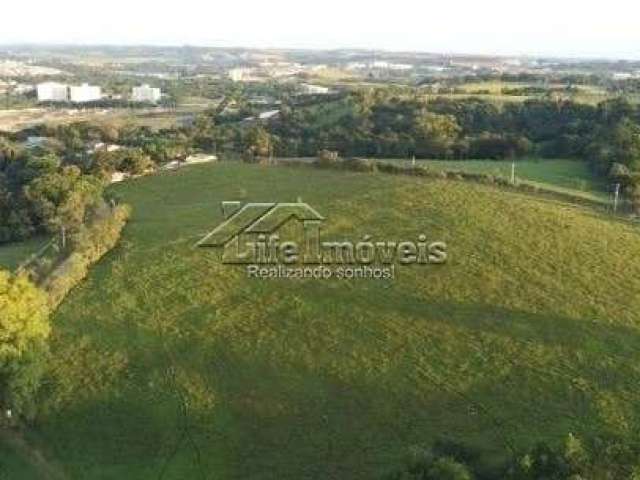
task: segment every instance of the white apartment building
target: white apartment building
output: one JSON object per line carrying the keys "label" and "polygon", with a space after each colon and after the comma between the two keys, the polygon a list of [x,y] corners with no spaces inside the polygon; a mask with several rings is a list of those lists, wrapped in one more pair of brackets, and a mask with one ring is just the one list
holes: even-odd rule
{"label": "white apartment building", "polygon": [[86,83],[79,86],[73,86],[69,87],[69,97],[71,102],[78,103],[82,103],[100,100],[102,98],[101,89],[99,86],[93,86]]}
{"label": "white apartment building", "polygon": [[36,88],[38,101],[42,102],[46,101],[57,102],[66,102],[69,98],[69,90],[67,85],[54,82],[39,83]]}
{"label": "white apartment building", "polygon": [[161,98],[161,89],[152,87],[146,84],[137,87],[133,87],[131,96],[131,100],[135,102],[144,102],[157,103]]}

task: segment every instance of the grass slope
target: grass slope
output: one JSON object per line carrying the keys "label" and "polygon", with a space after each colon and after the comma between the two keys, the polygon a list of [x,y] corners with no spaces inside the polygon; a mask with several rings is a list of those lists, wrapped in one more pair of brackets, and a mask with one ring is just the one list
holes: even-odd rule
{"label": "grass slope", "polygon": [[17,267],[40,249],[46,245],[49,239],[42,237],[36,237],[25,241],[6,244],[0,244],[0,268],[11,270],[17,269]]}
{"label": "grass slope", "polygon": [[[574,160],[547,160],[534,159],[530,160],[517,160],[516,165],[516,176],[518,181],[536,185],[546,189],[574,195],[602,202],[610,202],[610,196],[607,192],[607,186],[604,181],[593,174],[586,162]],[[438,171],[456,171],[487,174],[510,179],[512,165],[510,161],[481,160],[418,160],[416,164]],[[405,160],[385,160],[385,162],[401,162],[407,166],[412,162]]]}
{"label": "grass slope", "polygon": [[[224,164],[192,167],[175,173],[138,179],[115,188],[135,210],[120,245],[93,269],[88,280],[71,294],[55,316],[53,376],[42,401],[45,412],[31,436],[75,479],[219,478],[224,479],[370,479],[399,462],[407,447],[445,436],[474,444],[492,453],[546,439],[552,441],[569,432],[636,434],[640,423],[640,276],[640,235],[637,229],[571,206],[479,185],[372,174]],[[450,261],[444,266],[399,267],[395,281],[263,281],[247,279],[244,270],[220,264],[219,253],[192,248],[194,241],[222,220],[219,205],[221,200],[295,201],[299,196],[328,218],[325,236],[356,238],[368,233],[384,239],[416,238],[419,233],[449,242]]]}

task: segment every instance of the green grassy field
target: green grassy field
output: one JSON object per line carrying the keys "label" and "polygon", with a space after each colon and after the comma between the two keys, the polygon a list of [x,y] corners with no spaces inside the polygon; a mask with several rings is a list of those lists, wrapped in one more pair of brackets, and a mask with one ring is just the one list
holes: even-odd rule
{"label": "green grassy field", "polygon": [[[533,184],[546,189],[567,193],[602,202],[610,202],[607,186],[602,179],[594,175],[586,162],[574,160],[554,160],[531,159],[516,161],[516,177],[518,181]],[[484,173],[509,179],[511,175],[511,161],[475,160],[416,160],[417,165],[444,171],[461,171],[473,173]],[[412,162],[405,160],[384,160],[390,162],[401,161],[406,166]]]}
{"label": "green grassy field", "polygon": [[[538,83],[516,82],[506,82],[496,80],[484,81],[466,83],[456,87],[466,92],[455,94],[446,94],[444,95],[453,98],[459,98],[462,96],[470,96],[496,102],[523,101],[531,99],[542,98],[546,98],[547,94],[515,95],[505,95],[502,89],[517,89],[529,87],[539,87],[545,85]],[[570,92],[560,90],[567,87],[567,84],[558,83],[549,84],[548,88],[561,89],[552,93],[553,98],[571,100],[580,103],[595,105],[608,99],[616,98],[615,94],[609,92],[602,87],[594,85],[580,85],[574,86],[575,91]],[[628,99],[632,102],[636,103],[638,99],[636,95],[628,95]]]}
{"label": "green grassy field", "polygon": [[43,237],[38,237],[29,240],[7,244],[0,245],[0,268],[13,270],[48,243],[48,239]]}
{"label": "green grassy field", "polygon": [[[113,188],[135,211],[119,246],[93,269],[87,281],[71,293],[54,317],[52,375],[42,396],[43,413],[31,432],[31,441],[62,466],[70,479],[328,479],[373,479],[401,462],[408,447],[444,437],[466,442],[491,454],[528,446],[540,440],[555,441],[569,433],[636,435],[640,424],[640,232],[635,227],[574,206],[481,185],[411,177],[234,164],[196,166],[173,173],[137,179]],[[193,243],[222,220],[219,204],[224,200],[293,202],[300,197],[327,218],[323,233],[330,238],[416,239],[419,234],[448,242],[450,259],[442,266],[398,266],[395,281],[249,280],[243,268],[221,264],[219,252],[194,248]]]}
{"label": "green grassy field", "polygon": [[[607,187],[602,180],[593,174],[586,163],[581,161],[560,159],[554,160],[531,159],[517,161],[516,175],[519,181],[534,184],[546,189],[574,195],[603,203],[610,202],[609,195],[606,191]],[[450,171],[461,171],[475,173],[482,173],[511,178],[511,163],[507,161],[475,160],[418,160],[416,164],[437,170]],[[35,252],[46,243],[46,239],[39,238],[23,242],[19,242],[0,246],[0,267],[13,269]],[[397,159],[381,160],[381,161],[395,163],[399,162],[405,165],[410,165],[410,161]]]}
{"label": "green grassy field", "polygon": [[[427,95],[428,98],[444,97],[453,99],[468,98],[475,98],[497,103],[521,102],[536,99],[546,99],[548,94],[512,95],[503,94],[503,88],[512,89],[541,86],[541,83],[513,82],[506,82],[495,80],[464,83],[453,87],[462,90],[458,93],[444,93]],[[596,105],[604,101],[619,98],[621,94],[608,91],[600,85],[573,85],[574,91],[561,90],[568,86],[561,83],[552,83],[547,86],[558,90],[551,92],[551,97],[556,100],[568,100],[583,104]],[[640,103],[640,95],[633,93],[624,93],[625,99],[634,104]]]}

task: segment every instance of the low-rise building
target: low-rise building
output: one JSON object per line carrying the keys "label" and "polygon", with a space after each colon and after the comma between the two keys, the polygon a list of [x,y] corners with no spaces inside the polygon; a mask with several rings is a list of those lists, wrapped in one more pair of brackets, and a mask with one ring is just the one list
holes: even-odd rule
{"label": "low-rise building", "polygon": [[135,102],[157,103],[161,98],[161,89],[159,88],[151,87],[146,84],[137,87],[133,87],[131,96],[131,100]]}

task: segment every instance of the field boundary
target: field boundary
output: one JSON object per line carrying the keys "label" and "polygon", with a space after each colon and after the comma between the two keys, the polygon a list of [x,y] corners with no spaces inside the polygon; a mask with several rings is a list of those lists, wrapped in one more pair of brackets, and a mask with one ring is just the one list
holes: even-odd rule
{"label": "field boundary", "polygon": [[467,182],[498,187],[502,189],[532,195],[591,208],[620,219],[628,219],[628,202],[622,201],[619,205],[619,212],[614,214],[612,204],[606,201],[561,191],[542,186],[540,182],[533,182],[519,179],[515,184],[504,177],[500,176],[482,173],[474,173],[457,170],[432,169],[424,166],[402,166],[376,159],[350,158],[333,162],[320,162],[306,158],[301,160],[295,159],[276,159],[269,164],[279,166],[305,168],[313,168],[341,170],[365,173],[373,173],[377,172],[394,175],[402,175],[437,180],[447,180]]}

